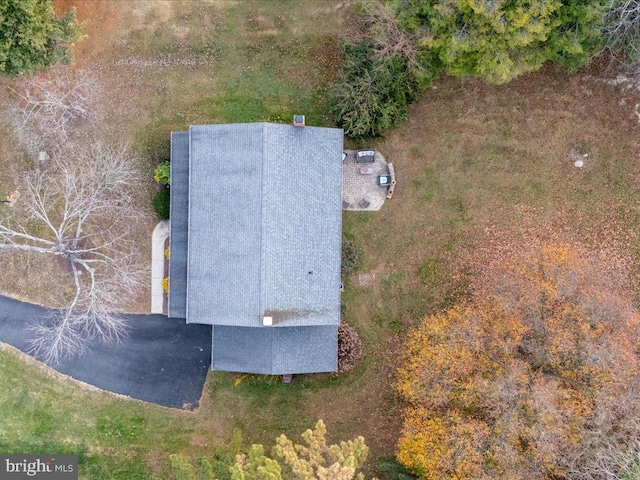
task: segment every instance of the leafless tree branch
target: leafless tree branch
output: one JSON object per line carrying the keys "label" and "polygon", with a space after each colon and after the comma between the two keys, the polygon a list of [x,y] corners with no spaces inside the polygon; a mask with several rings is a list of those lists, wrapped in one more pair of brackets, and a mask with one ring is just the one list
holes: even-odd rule
{"label": "leafless tree branch", "polygon": [[50,150],[56,146],[64,144],[79,126],[99,116],[95,100],[99,91],[99,85],[97,79],[86,71],[66,66],[57,66],[42,73],[33,76],[21,78],[16,84],[15,88],[9,88],[10,94],[8,101],[8,121],[16,137],[31,154],[41,150]]}
{"label": "leafless tree branch", "polygon": [[0,248],[58,256],[69,269],[69,276],[74,286],[73,298],[54,316],[32,327],[32,352],[44,361],[54,364],[66,355],[82,354],[87,343],[95,339],[111,341],[120,339],[126,332],[124,320],[114,312],[121,310],[124,300],[140,288],[142,267],[137,248],[131,236],[130,227],[142,216],[134,206],[133,194],[138,180],[131,156],[125,148],[114,148],[95,140],[73,143],[65,149],[55,152],[46,164],[36,163],[23,176],[20,183],[24,192],[8,217],[0,220]]}
{"label": "leafless tree branch", "polygon": [[604,49],[613,55],[614,58],[621,58],[623,63],[635,77],[635,81],[640,83],[640,0],[611,0],[605,15],[603,25]]}
{"label": "leafless tree branch", "polygon": [[391,6],[384,4],[378,0],[366,0],[363,4],[362,13],[356,21],[358,24],[349,29],[343,36],[343,40],[348,43],[358,43],[364,40],[370,40],[373,44],[376,55],[383,60],[394,58],[404,58],[410,66],[417,69],[423,68],[417,58],[419,51],[416,38],[405,30],[400,27]]}

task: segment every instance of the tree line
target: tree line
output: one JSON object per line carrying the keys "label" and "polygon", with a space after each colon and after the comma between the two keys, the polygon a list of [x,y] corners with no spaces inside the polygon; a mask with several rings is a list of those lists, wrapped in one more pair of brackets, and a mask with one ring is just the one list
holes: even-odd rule
{"label": "tree line", "polygon": [[335,120],[350,137],[377,136],[407,117],[408,107],[437,76],[443,73],[457,77],[472,77],[493,83],[506,83],[524,73],[537,70],[547,61],[563,65],[570,73],[585,65],[596,55],[605,52],[637,74],[640,70],[639,42],[640,38],[640,0],[391,0],[384,2],[377,0],[367,0],[357,8],[349,24],[354,26],[343,37],[341,45],[345,63],[337,83],[330,90],[328,104]]}

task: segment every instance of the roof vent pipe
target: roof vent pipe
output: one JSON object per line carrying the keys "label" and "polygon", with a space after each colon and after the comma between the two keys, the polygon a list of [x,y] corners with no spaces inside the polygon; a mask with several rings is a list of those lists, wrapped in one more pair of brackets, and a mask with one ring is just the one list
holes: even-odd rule
{"label": "roof vent pipe", "polygon": [[263,326],[272,326],[273,324],[273,318],[270,316],[263,316]]}

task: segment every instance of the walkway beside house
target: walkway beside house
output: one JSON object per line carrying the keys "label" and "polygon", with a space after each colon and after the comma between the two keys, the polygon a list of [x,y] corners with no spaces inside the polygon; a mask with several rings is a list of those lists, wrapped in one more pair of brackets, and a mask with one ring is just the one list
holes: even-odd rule
{"label": "walkway beside house", "polygon": [[166,314],[165,307],[165,295],[162,283],[167,273],[165,271],[165,242],[169,235],[169,221],[165,220],[158,223],[155,228],[152,235],[152,264],[151,287],[151,313],[158,314]]}
{"label": "walkway beside house", "polygon": [[[105,390],[168,407],[191,409],[197,408],[206,376],[210,366],[211,350],[211,327],[207,325],[188,325],[180,320],[170,319],[162,315],[125,315],[129,329],[128,337],[116,344],[95,343],[90,346],[88,353],[80,357],[66,359],[54,369],[73,378]],[[41,307],[0,296],[0,341],[11,345],[24,352],[28,352],[30,334],[28,327],[32,321],[51,315],[51,311]]]}

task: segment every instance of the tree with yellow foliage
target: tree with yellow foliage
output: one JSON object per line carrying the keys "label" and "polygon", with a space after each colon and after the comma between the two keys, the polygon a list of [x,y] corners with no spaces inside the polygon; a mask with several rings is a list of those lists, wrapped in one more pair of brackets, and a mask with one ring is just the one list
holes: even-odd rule
{"label": "tree with yellow foliage", "polygon": [[[364,480],[363,473],[356,473],[365,463],[369,450],[361,436],[349,441],[342,441],[338,444],[328,445],[326,439],[326,428],[323,421],[319,420],[313,429],[309,429],[302,434],[304,444],[295,444],[283,434],[278,437],[271,455],[265,453],[264,446],[257,444],[252,445],[247,453],[237,455],[235,463],[228,469],[232,480]],[[213,470],[208,459],[200,459],[201,468],[198,473],[189,460],[179,455],[170,456],[174,477],[178,480],[214,480]]]}
{"label": "tree with yellow foliage", "polygon": [[[624,478],[608,476],[602,465],[607,453],[621,451],[640,440],[640,430],[636,416],[640,403],[636,393],[640,387],[638,317],[629,306],[597,281],[597,272],[574,252],[563,248],[547,248],[508,267],[490,278],[491,287],[478,292],[474,302],[425,319],[409,336],[396,388],[407,401],[403,432],[398,445],[398,460],[424,479],[457,479]],[[611,468],[629,468],[629,464]]]}

